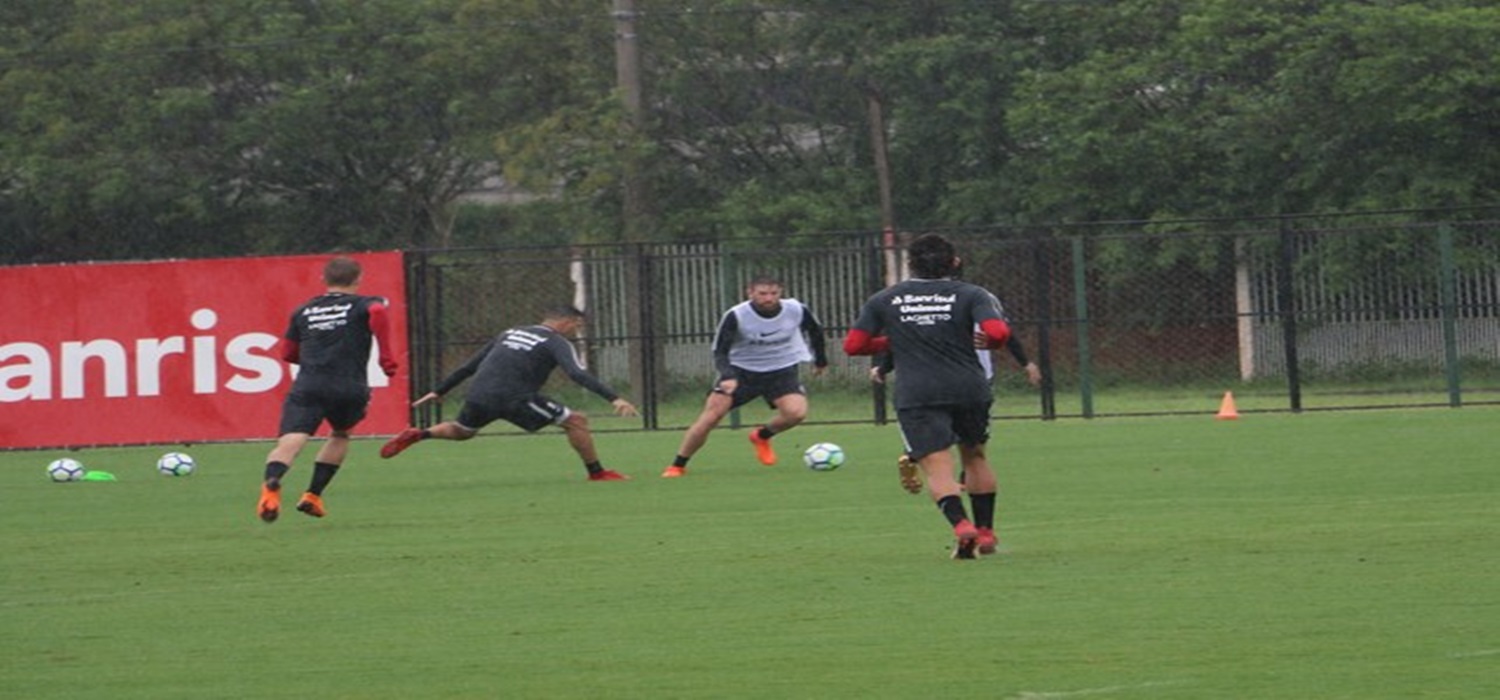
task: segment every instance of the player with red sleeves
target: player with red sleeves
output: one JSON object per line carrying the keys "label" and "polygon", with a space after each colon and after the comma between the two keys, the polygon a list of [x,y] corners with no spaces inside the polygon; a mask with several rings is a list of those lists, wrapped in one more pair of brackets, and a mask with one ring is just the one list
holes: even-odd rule
{"label": "player with red sleeves", "polygon": [[378,367],[389,377],[399,368],[390,351],[388,308],[384,298],[357,294],[363,270],[357,261],[346,257],[335,257],[326,264],[322,274],[328,290],[294,310],[280,347],[283,360],[301,367],[283,404],[278,441],[268,456],[257,514],[267,524],[279,518],[281,482],[294,460],[324,420],[330,425],[330,436],[317,453],[309,487],[296,504],[296,510],[321,519],[326,513],[321,496],[347,457],[351,429],[365,417],[371,394],[367,376],[372,340],[379,346]]}
{"label": "player with red sleeves", "polygon": [[[986,456],[992,396],[985,372],[975,352],[975,327],[994,349],[1004,345],[1011,334],[998,298],[981,287],[954,279],[962,263],[950,241],[933,233],[914,238],[907,249],[910,278],[869,297],[844,342],[848,355],[870,355],[888,351],[899,369],[893,401],[907,453],[921,465],[930,495],[952,527],[958,542],[952,557],[966,560],[995,551],[994,517],[997,481]],[[950,448],[957,443],[974,515],[972,522],[964,506]]]}

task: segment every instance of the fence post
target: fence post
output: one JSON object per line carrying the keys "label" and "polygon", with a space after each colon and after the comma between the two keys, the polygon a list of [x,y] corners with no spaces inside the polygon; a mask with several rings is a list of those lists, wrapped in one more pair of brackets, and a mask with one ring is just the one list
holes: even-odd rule
{"label": "fence post", "polygon": [[1052,376],[1050,333],[1053,321],[1051,309],[1051,240],[1037,238],[1033,240],[1034,247],[1034,293],[1039,302],[1037,316],[1038,342],[1037,349],[1037,362],[1042,375],[1042,384],[1039,389],[1041,408],[1041,415],[1044,420],[1056,420],[1055,389]]}
{"label": "fence post", "polygon": [[1445,356],[1445,371],[1450,407],[1458,407],[1462,406],[1460,367],[1460,361],[1457,344],[1456,318],[1457,314],[1456,287],[1456,267],[1452,227],[1445,224],[1438,228],[1440,259],[1440,289],[1442,328]]}
{"label": "fence post", "polygon": [[1296,259],[1295,238],[1284,216],[1280,221],[1280,250],[1277,286],[1278,308],[1283,330],[1283,344],[1289,394],[1289,407],[1294,412],[1301,412],[1302,406],[1297,339],[1297,306],[1295,300],[1294,272]]}
{"label": "fence post", "polygon": [[1077,322],[1076,330],[1078,353],[1081,410],[1084,418],[1093,418],[1092,360],[1089,339],[1089,318],[1085,242],[1082,236],[1072,237],[1073,276]]}

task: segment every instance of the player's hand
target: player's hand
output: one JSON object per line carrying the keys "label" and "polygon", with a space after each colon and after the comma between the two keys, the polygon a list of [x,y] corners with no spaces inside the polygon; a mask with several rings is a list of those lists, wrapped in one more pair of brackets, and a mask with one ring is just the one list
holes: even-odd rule
{"label": "player's hand", "polygon": [[614,409],[615,414],[619,416],[638,416],[639,413],[636,407],[630,402],[622,398],[618,398],[611,402]]}
{"label": "player's hand", "polygon": [[872,383],[879,384],[883,384],[885,381],[885,375],[879,367],[871,367],[869,370],[869,376]]}
{"label": "player's hand", "polygon": [[978,349],[989,349],[991,348],[989,339],[987,335],[981,331],[976,331],[973,335],[973,346]]}
{"label": "player's hand", "polygon": [[719,382],[714,390],[718,393],[723,394],[728,396],[732,396],[736,390],[738,385],[738,380],[730,378],[732,379],[724,379]]}
{"label": "player's hand", "polygon": [[1040,369],[1035,362],[1029,362],[1023,368],[1027,375],[1028,381],[1032,386],[1040,387],[1042,380],[1042,374]]}
{"label": "player's hand", "polygon": [[816,377],[822,376],[826,372],[827,366],[825,365],[814,365],[812,371],[812,375]]}
{"label": "player's hand", "polygon": [[379,358],[379,364],[380,368],[386,377],[394,377],[399,368],[399,364],[394,359],[388,358]]}
{"label": "player's hand", "polygon": [[415,407],[441,398],[440,395],[435,392],[429,392],[412,402],[412,406]]}

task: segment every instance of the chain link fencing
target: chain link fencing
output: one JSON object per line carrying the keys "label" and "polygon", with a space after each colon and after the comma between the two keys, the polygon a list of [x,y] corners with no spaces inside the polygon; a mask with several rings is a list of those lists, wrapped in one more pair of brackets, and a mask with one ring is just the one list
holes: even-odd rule
{"label": "chain link fencing", "polygon": [[[1240,412],[1458,405],[1496,402],[1500,376],[1500,221],[1388,223],[1369,217],[1290,217],[1245,223],[1187,222],[945,230],[963,256],[963,277],[998,294],[1027,353],[1044,371],[1042,387],[1032,387],[1007,351],[996,351],[995,414],[1000,419],[1215,413],[1231,391]],[[572,302],[590,315],[578,350],[593,372],[642,406],[642,428],[677,429],[692,422],[714,377],[710,343],[721,314],[744,297],[745,284],[757,274],[780,278],[786,295],[806,302],[825,326],[830,367],[822,377],[803,369],[812,407],[809,422],[882,422],[889,417],[885,391],[869,381],[870,358],[844,356],[841,342],[864,300],[887,283],[900,264],[899,246],[877,231],[767,238],[763,241],[410,251],[408,255],[415,393],[423,393],[504,327],[538,322],[545,306]],[[585,412],[608,408],[558,376],[546,390]],[[427,424],[455,414],[461,391],[415,417]],[[760,422],[767,414],[763,404],[749,404],[731,417],[731,424]]]}

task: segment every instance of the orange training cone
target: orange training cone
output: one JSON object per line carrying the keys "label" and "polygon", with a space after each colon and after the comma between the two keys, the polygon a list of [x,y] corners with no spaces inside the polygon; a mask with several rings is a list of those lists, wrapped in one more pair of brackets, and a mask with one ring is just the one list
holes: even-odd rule
{"label": "orange training cone", "polygon": [[1232,392],[1226,392],[1222,400],[1220,408],[1216,416],[1217,420],[1234,420],[1239,418]]}

